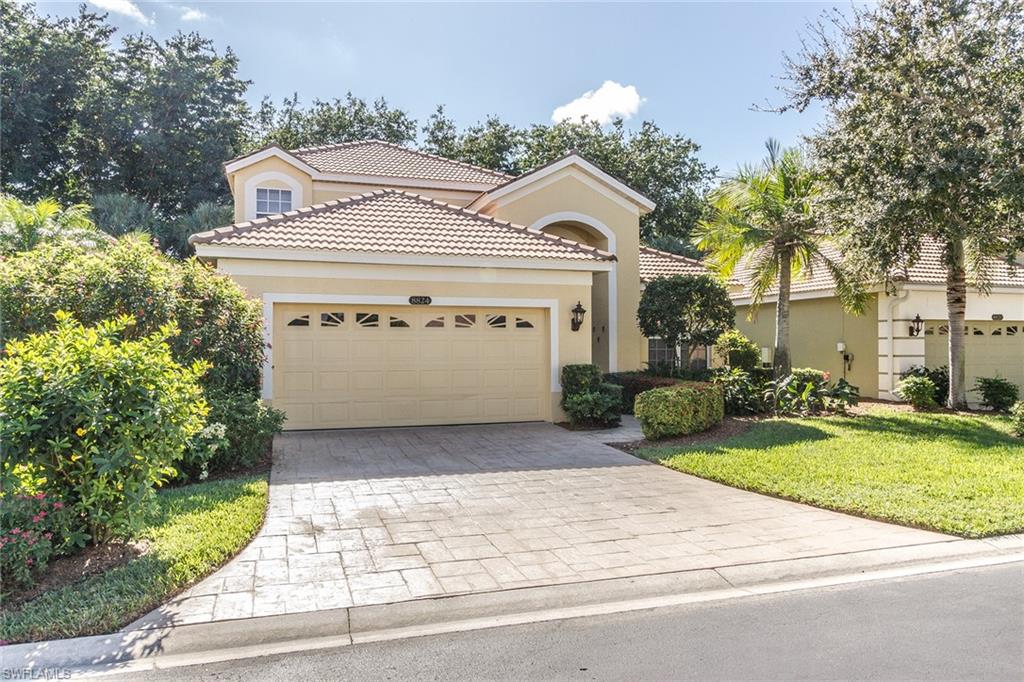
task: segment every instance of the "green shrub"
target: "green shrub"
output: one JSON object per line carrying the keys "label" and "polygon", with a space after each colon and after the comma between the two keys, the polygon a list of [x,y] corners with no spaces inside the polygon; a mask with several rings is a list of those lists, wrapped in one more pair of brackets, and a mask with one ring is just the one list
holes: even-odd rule
{"label": "green shrub", "polygon": [[198,260],[178,261],[161,254],[141,235],[127,235],[102,250],[89,250],[69,243],[47,244],[0,261],[0,317],[5,323],[5,336],[10,339],[54,329],[54,314],[59,310],[72,311],[76,319],[88,327],[127,314],[135,323],[122,334],[128,339],[145,337],[172,323],[181,333],[167,340],[176,361],[185,366],[200,358],[212,364],[202,381],[205,388],[257,392],[264,353],[261,306],[258,301],[248,299],[239,285]]}
{"label": "green shrub", "polygon": [[620,420],[623,388],[618,385],[610,383],[602,383],[596,391],[589,391],[572,395],[564,400],[564,408],[572,424],[583,426],[613,426],[618,424]]}
{"label": "green shrub", "polygon": [[820,370],[812,368],[794,368],[791,373],[792,378],[794,383],[798,385],[801,389],[809,383],[818,388],[828,385],[830,381],[830,373]]}
{"label": "green shrub", "polygon": [[900,380],[912,376],[926,377],[932,380],[936,388],[934,398],[935,402],[939,405],[945,405],[948,401],[949,379],[949,367],[945,365],[933,368],[927,368],[921,365],[914,365],[909,368],[900,374]]}
{"label": "green shrub", "polygon": [[606,382],[622,386],[621,412],[625,414],[632,414],[636,396],[644,392],[655,388],[674,385],[679,382],[676,378],[656,376],[638,372],[621,372],[604,375]]}
{"label": "green shrub", "polygon": [[1024,401],[1018,401],[1010,410],[1010,414],[1011,428],[1016,436],[1024,438]]}
{"label": "green shrub", "polygon": [[210,411],[207,422],[211,425],[222,424],[225,430],[226,444],[216,449],[208,463],[209,470],[218,472],[250,468],[261,461],[269,452],[274,435],[282,430],[285,419],[284,413],[269,406],[257,396],[247,393],[208,392]]}
{"label": "green shrub", "polygon": [[95,542],[136,529],[153,504],[155,488],[176,475],[175,467],[193,436],[201,430],[208,409],[198,381],[207,367],[199,362],[186,369],[174,361],[165,340],[174,330],[167,326],[157,333],[134,340],[121,339],[132,322],[126,316],[88,329],[73,321],[67,313],[58,313],[55,330],[10,342],[0,366],[0,440],[4,445],[1,483],[5,491],[18,490],[18,475],[28,467],[45,493],[63,501],[82,517],[84,527]]}
{"label": "green shrub", "polygon": [[719,370],[711,381],[723,388],[725,413],[732,415],[757,414],[767,410],[764,395],[767,382],[763,375],[755,375],[750,372],[737,367]]}
{"label": "green shrub", "polygon": [[737,368],[748,371],[757,368],[761,361],[760,349],[756,344],[736,329],[731,329],[721,334],[714,343],[716,355],[721,359],[731,368]]}
{"label": "green shrub", "polygon": [[563,366],[561,371],[562,405],[564,409],[566,399],[570,396],[598,391],[602,381],[602,373],[598,366],[591,364],[569,364]]}
{"label": "green shrub", "polygon": [[919,376],[909,376],[900,381],[894,391],[896,395],[910,404],[917,410],[930,409],[936,407],[935,394],[935,384],[930,378]]}
{"label": "green shrub", "polygon": [[1007,412],[1019,398],[1019,389],[1015,384],[1002,377],[984,377],[976,379],[974,391],[981,394],[981,402],[983,406],[998,412]]}
{"label": "green shrub", "polygon": [[635,414],[641,425],[646,440],[652,440],[704,431],[721,422],[724,416],[724,392],[721,386],[704,382],[684,382],[672,387],[658,388],[646,392],[637,397],[635,408]]}

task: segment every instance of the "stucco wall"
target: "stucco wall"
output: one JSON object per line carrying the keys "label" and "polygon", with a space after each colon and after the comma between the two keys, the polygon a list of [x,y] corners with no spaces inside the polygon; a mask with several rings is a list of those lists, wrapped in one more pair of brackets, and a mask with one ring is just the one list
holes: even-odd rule
{"label": "stucco wall", "polygon": [[488,212],[496,217],[531,227],[551,215],[570,213],[580,214],[608,228],[615,236],[615,253],[618,259],[615,268],[615,288],[617,292],[617,336],[616,369],[620,371],[641,368],[646,360],[646,346],[636,324],[636,313],[640,298],[639,253],[639,210],[626,202],[609,198],[590,185],[580,172],[566,169],[551,177],[541,187],[530,187],[502,198],[500,204],[487,208]]}
{"label": "stucco wall", "polygon": [[[246,290],[250,296],[262,299],[265,294],[314,294],[396,296],[430,296],[435,299],[450,298],[481,299],[530,299],[555,300],[558,307],[551,324],[557,326],[557,358],[551,358],[559,367],[571,363],[587,363],[591,361],[590,336],[583,331],[571,332],[569,310],[580,300],[588,308],[591,304],[591,272],[551,270],[522,270],[507,268],[475,268],[371,265],[310,262],[291,262],[220,258],[217,264],[218,270],[228,274]],[[564,418],[559,407],[560,390],[552,390],[550,418],[556,421]]]}
{"label": "stucco wall", "polygon": [[[791,301],[791,351],[793,367],[810,367],[829,371],[835,380],[844,375],[842,354],[837,351],[837,343],[845,341],[847,352],[854,354],[852,368],[846,372],[847,380],[860,388],[861,396],[878,397],[877,333],[878,307],[877,298],[871,297],[863,315],[855,316],[845,312],[836,297]],[[737,328],[761,347],[773,348],[775,332],[775,303],[768,303],[760,305],[754,320],[747,320],[749,305],[737,306]]]}

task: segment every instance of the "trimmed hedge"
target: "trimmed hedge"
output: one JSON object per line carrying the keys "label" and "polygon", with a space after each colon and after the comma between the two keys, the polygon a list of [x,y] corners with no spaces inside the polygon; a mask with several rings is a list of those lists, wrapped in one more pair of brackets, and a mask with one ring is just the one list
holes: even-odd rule
{"label": "trimmed hedge", "polygon": [[582,426],[613,426],[619,424],[622,388],[612,383],[603,383],[600,368],[592,364],[570,364],[563,366],[561,373],[562,394],[561,405],[572,424]]}
{"label": "trimmed hedge", "polygon": [[638,395],[655,388],[670,386],[679,383],[679,379],[652,375],[639,372],[620,372],[605,375],[605,381],[622,387],[621,410],[623,414],[633,414],[635,400]]}
{"label": "trimmed hedge", "polygon": [[704,382],[684,382],[675,386],[653,389],[638,395],[635,404],[635,415],[641,425],[646,440],[654,440],[704,431],[721,422],[724,417],[724,392],[721,386]]}

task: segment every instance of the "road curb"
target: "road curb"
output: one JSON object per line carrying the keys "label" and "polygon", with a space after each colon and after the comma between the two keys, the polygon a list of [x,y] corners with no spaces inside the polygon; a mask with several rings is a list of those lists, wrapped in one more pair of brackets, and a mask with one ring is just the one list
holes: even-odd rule
{"label": "road curb", "polygon": [[711,601],[1024,561],[1024,534],[979,540],[957,540],[801,559],[744,564],[687,571],[414,600],[388,604],[149,629],[127,630],[114,634],[0,647],[0,667],[5,674],[62,676],[68,674],[89,675],[134,672],[395,639]]}

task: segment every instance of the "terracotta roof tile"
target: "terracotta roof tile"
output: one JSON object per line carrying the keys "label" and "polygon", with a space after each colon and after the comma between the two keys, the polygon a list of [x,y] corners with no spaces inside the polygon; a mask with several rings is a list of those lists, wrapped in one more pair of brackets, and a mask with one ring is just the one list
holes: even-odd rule
{"label": "terracotta roof tile", "polygon": [[514,177],[505,174],[469,164],[406,148],[396,144],[375,140],[370,140],[289,150],[289,153],[321,172],[328,173],[364,175],[453,182],[466,182],[499,185]]}
{"label": "terracotta roof tile", "polygon": [[[921,284],[945,284],[945,269],[942,262],[942,252],[939,243],[929,241],[924,244],[918,261],[898,277],[904,281]],[[990,280],[993,286],[1015,286],[1024,287],[1024,266],[1012,266],[1002,259],[992,257],[988,262]],[[820,263],[809,271],[805,270],[800,278],[794,278],[791,289],[793,293],[828,290],[833,287],[834,281],[827,269]],[[748,258],[736,268],[732,277],[735,281],[744,285],[743,291],[736,295],[744,298],[751,296],[750,282],[752,274]],[[831,259],[835,261],[842,260],[839,248],[834,245],[825,245],[822,250]],[[768,295],[777,294],[777,289],[773,288]]]}
{"label": "terracotta roof tile", "polygon": [[641,247],[639,257],[640,278],[642,282],[648,282],[654,279],[676,275],[695,275],[710,274],[709,269],[697,260],[647,247]]}
{"label": "terracotta roof tile", "polygon": [[330,251],[415,255],[437,255],[500,258],[532,258],[570,260],[615,260],[612,254],[565,239],[500,220],[416,194],[389,189],[338,200],[196,234],[190,238],[191,243],[223,246],[260,247]]}

